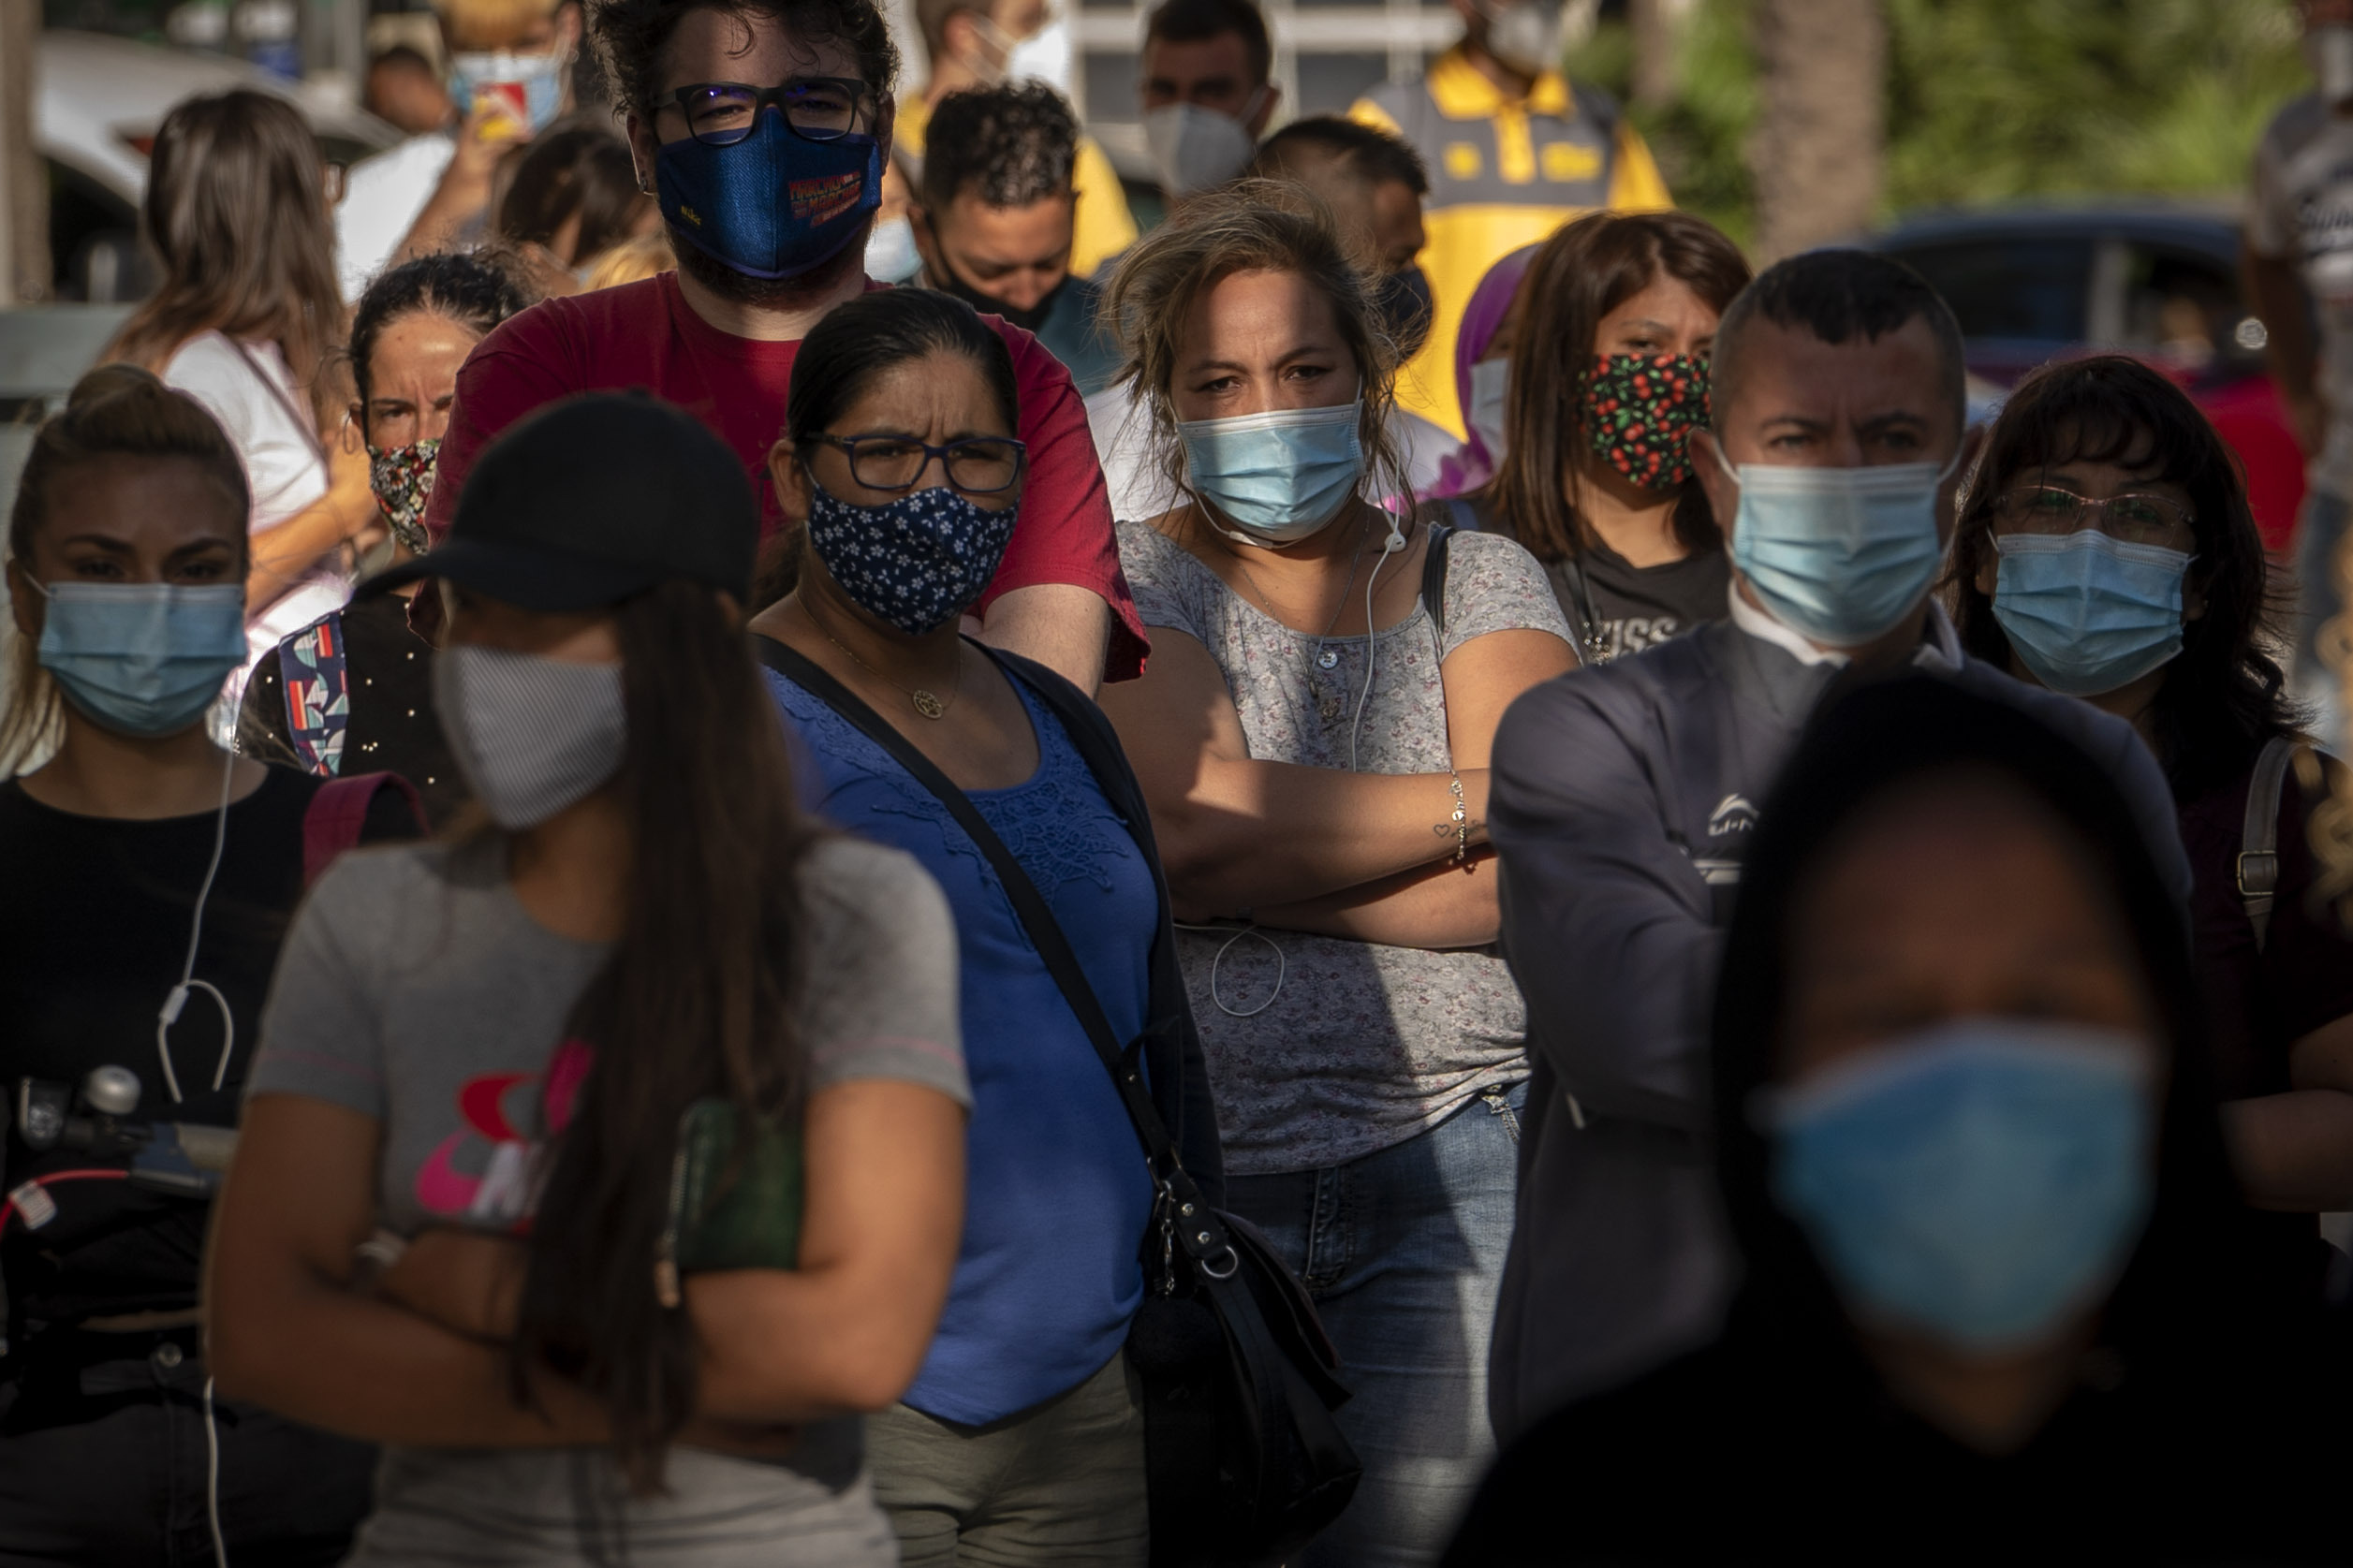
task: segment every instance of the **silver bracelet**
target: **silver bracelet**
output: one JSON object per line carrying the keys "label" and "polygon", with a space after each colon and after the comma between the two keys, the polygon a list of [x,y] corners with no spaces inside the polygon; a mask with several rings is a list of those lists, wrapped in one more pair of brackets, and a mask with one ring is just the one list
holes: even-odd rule
{"label": "silver bracelet", "polygon": [[1453,860],[1455,864],[1461,864],[1467,860],[1469,822],[1463,784],[1459,772],[1450,772],[1450,791],[1454,801],[1450,819],[1454,826],[1458,845]]}

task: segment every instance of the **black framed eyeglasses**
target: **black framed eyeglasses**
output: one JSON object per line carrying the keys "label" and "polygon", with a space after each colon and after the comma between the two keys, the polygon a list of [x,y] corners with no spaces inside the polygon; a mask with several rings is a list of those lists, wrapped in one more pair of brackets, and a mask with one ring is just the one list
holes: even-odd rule
{"label": "black framed eyeglasses", "polygon": [[909,437],[884,435],[845,437],[824,434],[814,439],[846,452],[854,482],[869,490],[896,492],[913,490],[934,459],[941,462],[949,486],[969,495],[995,495],[1012,489],[1021,479],[1026,465],[1026,444],[1012,438],[971,437],[935,446]]}
{"label": "black framed eyeglasses", "polygon": [[796,77],[770,89],[731,82],[698,83],[680,88],[671,96],[694,139],[706,145],[724,146],[739,143],[753,134],[760,110],[772,104],[780,110],[789,130],[805,139],[827,142],[874,126],[875,96],[865,82],[851,79]]}

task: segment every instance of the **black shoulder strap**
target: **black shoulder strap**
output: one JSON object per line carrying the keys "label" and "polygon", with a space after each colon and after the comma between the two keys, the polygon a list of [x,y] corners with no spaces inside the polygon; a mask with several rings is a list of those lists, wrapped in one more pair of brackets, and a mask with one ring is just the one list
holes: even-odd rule
{"label": "black shoulder strap", "polygon": [[1446,621],[1445,595],[1449,539],[1454,530],[1449,526],[1433,523],[1429,525],[1429,535],[1419,593],[1439,637],[1443,640]]}
{"label": "black shoulder strap", "polygon": [[1179,1228],[1181,1243],[1197,1261],[1215,1259],[1229,1247],[1222,1224],[1200,1196],[1145,1088],[1136,1050],[1124,1048],[1048,903],[1021,865],[965,795],[916,746],[860,698],[802,654],[773,638],[755,633],[752,647],[762,663],[812,694],[878,745],[940,802],[992,865],[1028,936],[1112,1078],[1157,1180],[1166,1184],[1184,1221]]}
{"label": "black shoulder strap", "polygon": [[2242,848],[2237,859],[2237,886],[2259,951],[2266,946],[2278,880],[2278,822],[2286,776],[2297,744],[2287,737],[2275,737],[2265,743],[2253,769],[2243,818]]}

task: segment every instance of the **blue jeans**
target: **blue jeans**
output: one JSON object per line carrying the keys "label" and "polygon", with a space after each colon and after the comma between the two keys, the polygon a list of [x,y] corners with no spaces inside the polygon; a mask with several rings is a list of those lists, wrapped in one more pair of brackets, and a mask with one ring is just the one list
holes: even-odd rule
{"label": "blue jeans", "polygon": [[1343,1361],[1340,1375],[1354,1395],[1337,1417],[1365,1469],[1349,1509],[1294,1561],[1298,1568],[1352,1568],[1435,1562],[1494,1454],[1486,1393],[1488,1359],[1500,1278],[1513,1226],[1519,1114],[1527,1089],[1525,1080],[1475,1099],[1441,1124],[1407,1142],[1336,1167],[1227,1179],[1229,1209],[1258,1226],[1308,1287]]}
{"label": "blue jeans", "polygon": [[2346,500],[2315,489],[2308,492],[2300,514],[2295,542],[2298,592],[2297,640],[2288,690],[2292,698],[2310,709],[2314,733],[2322,745],[2335,749],[2345,745],[2341,673],[2331,667],[2321,652],[2324,627],[2345,608],[2338,587],[2337,558],[2352,506]]}

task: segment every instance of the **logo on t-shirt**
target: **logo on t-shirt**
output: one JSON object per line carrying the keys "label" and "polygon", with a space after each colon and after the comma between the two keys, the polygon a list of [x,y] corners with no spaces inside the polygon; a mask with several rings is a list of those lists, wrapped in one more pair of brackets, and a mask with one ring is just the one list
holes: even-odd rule
{"label": "logo on t-shirt", "polygon": [[[496,1071],[469,1078],[459,1088],[457,1107],[463,1127],[446,1137],[419,1167],[413,1191],[417,1201],[426,1211],[478,1225],[526,1232],[544,1180],[545,1136],[566,1126],[594,1053],[584,1042],[568,1038],[551,1058],[543,1091],[535,1097],[528,1091],[540,1081],[538,1074]],[[527,1105],[537,1097],[546,1132],[534,1136],[518,1128],[506,1108],[513,1097]]]}
{"label": "logo on t-shirt", "polygon": [[1725,798],[1710,815],[1707,831],[1711,838],[1753,831],[1757,820],[1757,810],[1742,795],[1735,793]]}

